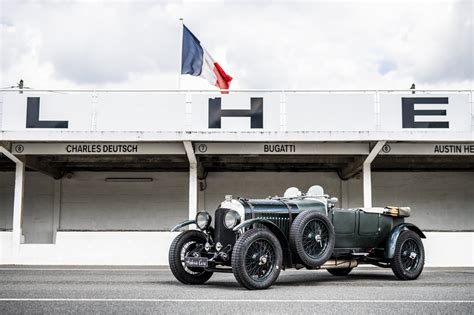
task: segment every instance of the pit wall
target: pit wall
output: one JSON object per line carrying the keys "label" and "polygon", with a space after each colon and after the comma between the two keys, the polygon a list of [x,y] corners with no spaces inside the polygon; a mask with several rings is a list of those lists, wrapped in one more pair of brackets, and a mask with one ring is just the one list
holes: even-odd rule
{"label": "pit wall", "polygon": [[[147,173],[78,172],[70,179],[65,178],[57,181],[39,173],[27,172],[25,187],[23,226],[24,245],[11,245],[14,173],[0,171],[0,264],[50,264],[167,265],[167,252],[174,233],[166,232],[176,223],[188,218],[188,173]],[[474,234],[472,227],[474,208],[474,195],[470,192],[474,186],[474,172],[373,172],[373,192],[374,206],[395,205],[412,206],[412,216],[407,220],[419,226],[428,237],[425,241],[428,266],[474,266],[473,242]],[[226,172],[222,173],[208,173],[206,190],[199,192],[199,209],[213,211],[226,194],[259,198],[283,194],[287,187],[296,186],[304,192],[315,183],[325,187],[325,192],[340,199],[339,207],[362,207],[362,180],[357,178],[342,182],[334,172],[302,173],[290,173],[252,172],[244,173]],[[105,180],[111,177],[151,177],[154,181],[143,183],[112,183]]]}
{"label": "pit wall", "polygon": [[[17,249],[13,248],[11,241],[11,232],[0,232],[0,264],[51,265],[168,265],[168,252],[172,239],[179,233],[165,232],[58,232],[56,244],[25,244],[17,245]],[[474,267],[473,251],[474,237],[474,232],[426,232],[427,238],[423,240],[426,256],[426,266],[437,267]]]}

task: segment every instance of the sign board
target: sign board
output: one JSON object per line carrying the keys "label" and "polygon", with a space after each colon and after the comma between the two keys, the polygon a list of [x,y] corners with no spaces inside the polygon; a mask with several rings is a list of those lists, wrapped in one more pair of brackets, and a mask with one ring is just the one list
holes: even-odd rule
{"label": "sign board", "polygon": [[195,153],[198,155],[224,155],[228,154],[237,155],[331,155],[367,155],[369,152],[369,145],[362,143],[272,143],[267,143],[195,143]]}
{"label": "sign board", "polygon": [[180,155],[185,154],[184,145],[181,143],[145,143],[140,143],[12,143],[12,153],[16,155],[151,155]]}
{"label": "sign board", "polygon": [[[250,143],[234,142],[199,142],[194,144],[195,155],[366,155],[370,152],[368,143],[320,143],[298,142],[254,142]],[[105,142],[86,143],[72,142],[59,143],[55,142],[41,143],[12,143],[12,153],[16,155],[185,155],[183,143],[160,143],[138,142],[134,143],[128,142],[119,143]],[[388,143],[383,146],[379,154],[384,155],[474,155],[474,142],[472,143]]]}
{"label": "sign board", "polygon": [[0,127],[1,131],[29,131],[46,130],[54,132],[72,131],[155,132],[200,132],[213,133],[222,131],[239,133],[286,132],[300,133],[311,132],[344,132],[367,133],[381,131],[403,133],[411,136],[417,130],[425,135],[429,132],[472,132],[473,110],[469,92],[439,94],[371,93],[304,93],[276,92],[251,92],[233,93],[228,95],[187,93],[115,92],[104,92],[44,93],[24,91],[24,94],[1,92],[0,109],[1,114]]}
{"label": "sign board", "polygon": [[403,130],[407,131],[422,130],[463,131],[467,131],[471,130],[471,121],[472,119],[471,106],[469,99],[469,94],[465,93],[457,94],[429,94],[425,95],[411,94],[402,95],[392,94],[380,94],[380,126],[381,130]]}
{"label": "sign board", "polygon": [[290,94],[286,96],[286,114],[287,118],[286,125],[286,130],[291,131],[371,131],[376,130],[376,114],[374,106],[374,94]]}
{"label": "sign board", "polygon": [[474,155],[474,143],[386,143],[382,148],[379,154],[384,155]]}

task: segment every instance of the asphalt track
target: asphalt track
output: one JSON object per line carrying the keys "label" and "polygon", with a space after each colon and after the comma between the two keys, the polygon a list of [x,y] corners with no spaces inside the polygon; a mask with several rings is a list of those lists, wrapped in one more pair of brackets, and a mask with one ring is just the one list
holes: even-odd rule
{"label": "asphalt track", "polygon": [[413,281],[399,281],[395,279],[390,269],[368,268],[357,268],[348,277],[335,277],[324,271],[290,270],[282,272],[276,284],[266,291],[248,291],[238,285],[232,274],[215,274],[206,285],[186,286],[175,280],[168,268],[146,267],[104,267],[0,266],[0,314],[82,314],[86,313],[115,314],[219,314],[227,313],[246,314],[329,314],[338,313],[361,314],[393,314],[397,313],[422,314],[474,314],[474,268],[426,268],[420,279]]}

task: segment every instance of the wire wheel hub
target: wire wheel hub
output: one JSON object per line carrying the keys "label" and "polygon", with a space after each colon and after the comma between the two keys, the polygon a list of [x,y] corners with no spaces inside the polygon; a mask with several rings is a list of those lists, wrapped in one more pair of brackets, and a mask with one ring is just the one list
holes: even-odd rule
{"label": "wire wheel hub", "polygon": [[417,244],[414,240],[410,239],[407,239],[402,245],[402,253],[401,257],[402,263],[403,266],[406,271],[410,271],[415,269],[418,267],[420,252],[420,250]]}
{"label": "wire wheel hub", "polygon": [[329,239],[329,235],[328,230],[325,224],[320,220],[316,219],[308,222],[305,227],[303,231],[303,246],[305,251],[310,257],[315,258],[319,257],[325,250],[327,246]]}
{"label": "wire wheel hub", "polygon": [[266,240],[262,239],[258,239],[251,244],[248,249],[246,257],[245,264],[246,270],[250,277],[258,281],[263,281],[272,273],[274,266],[275,257],[275,253],[272,244]]}

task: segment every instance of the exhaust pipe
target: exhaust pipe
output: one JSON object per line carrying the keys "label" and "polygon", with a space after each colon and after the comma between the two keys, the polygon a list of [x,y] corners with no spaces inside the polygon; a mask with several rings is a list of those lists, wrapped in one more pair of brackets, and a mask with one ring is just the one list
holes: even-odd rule
{"label": "exhaust pipe", "polygon": [[358,266],[358,264],[357,260],[354,259],[350,260],[344,260],[330,259],[324,264],[319,267],[322,269],[330,269],[349,268],[354,268]]}

